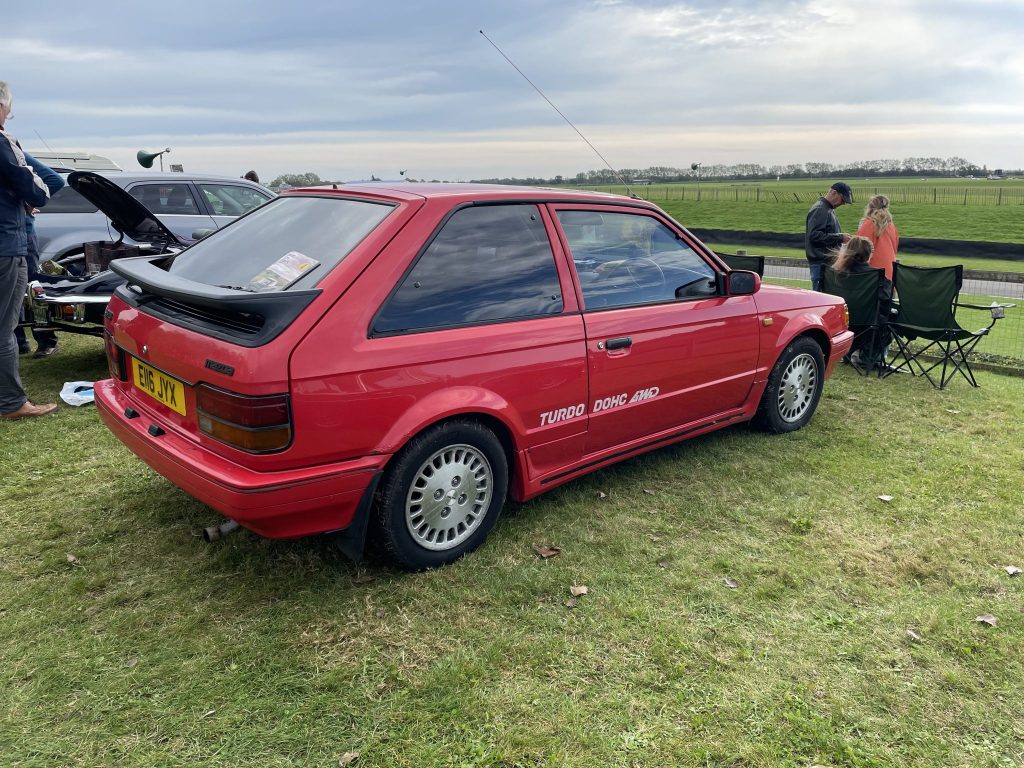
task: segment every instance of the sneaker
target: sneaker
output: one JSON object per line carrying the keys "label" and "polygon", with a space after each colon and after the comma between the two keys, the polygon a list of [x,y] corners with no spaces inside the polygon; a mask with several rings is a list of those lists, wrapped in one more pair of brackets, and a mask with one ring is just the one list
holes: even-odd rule
{"label": "sneaker", "polygon": [[48,357],[52,355],[56,352],[56,346],[51,346],[49,347],[41,347],[34,353],[33,358],[39,359]]}

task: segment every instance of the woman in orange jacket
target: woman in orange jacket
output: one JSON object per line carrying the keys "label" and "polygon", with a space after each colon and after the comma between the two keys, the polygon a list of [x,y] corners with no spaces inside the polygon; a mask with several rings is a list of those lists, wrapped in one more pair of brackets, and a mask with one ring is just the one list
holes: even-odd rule
{"label": "woman in orange jacket", "polygon": [[876,195],[870,199],[865,211],[864,217],[856,233],[859,236],[867,238],[873,246],[873,250],[869,265],[876,268],[883,268],[889,281],[893,280],[893,265],[897,256],[899,241],[899,233],[893,222],[889,207],[889,199],[883,195]]}

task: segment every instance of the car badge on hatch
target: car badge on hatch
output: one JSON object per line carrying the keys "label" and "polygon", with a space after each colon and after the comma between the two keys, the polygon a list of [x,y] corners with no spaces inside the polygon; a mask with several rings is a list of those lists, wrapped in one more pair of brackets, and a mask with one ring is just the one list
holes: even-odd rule
{"label": "car badge on hatch", "polygon": [[205,362],[205,367],[209,369],[229,376],[233,376],[235,370],[233,366],[228,365],[208,358]]}

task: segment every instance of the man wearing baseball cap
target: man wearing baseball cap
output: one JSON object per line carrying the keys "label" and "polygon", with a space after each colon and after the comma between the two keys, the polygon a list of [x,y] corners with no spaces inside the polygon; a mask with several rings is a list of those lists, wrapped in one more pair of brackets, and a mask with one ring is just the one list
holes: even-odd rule
{"label": "man wearing baseball cap", "polygon": [[824,267],[834,260],[835,253],[842,244],[849,240],[850,236],[842,233],[835,211],[839,206],[853,202],[852,191],[849,185],[843,182],[836,182],[831,187],[827,194],[819,199],[809,210],[806,221],[805,254],[808,261],[813,291],[822,291]]}

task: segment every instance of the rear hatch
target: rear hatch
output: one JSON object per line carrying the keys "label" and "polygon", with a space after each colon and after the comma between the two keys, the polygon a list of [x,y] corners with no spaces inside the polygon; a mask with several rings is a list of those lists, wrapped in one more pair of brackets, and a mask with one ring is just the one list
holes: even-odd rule
{"label": "rear hatch", "polygon": [[120,259],[110,267],[127,282],[115,292],[107,323],[109,352],[121,368],[120,385],[133,401],[159,417],[159,423],[226,456],[279,453],[294,442],[279,427],[290,426],[288,360],[298,341],[343,293],[362,270],[414,214],[422,200],[404,194],[399,200],[382,197],[320,193],[281,196],[177,255]]}

